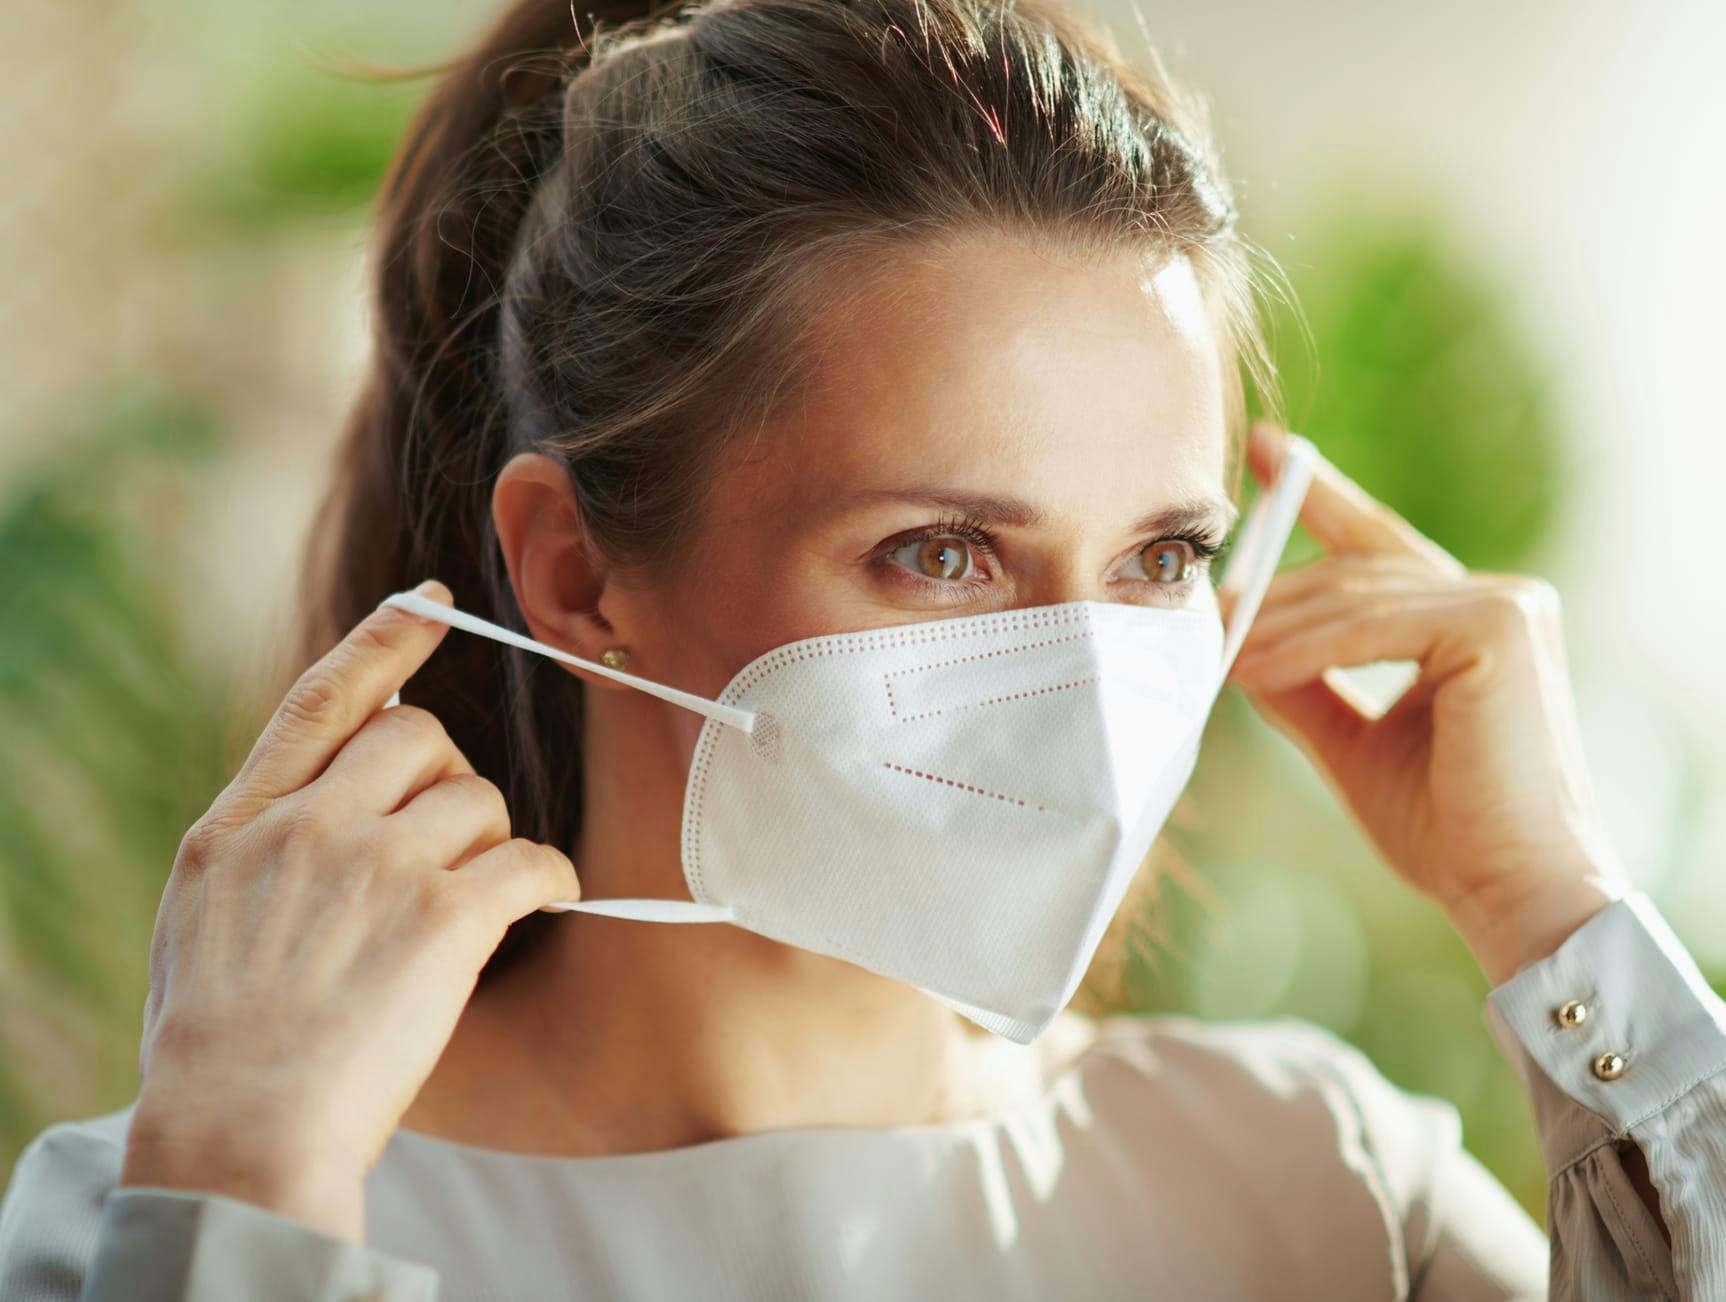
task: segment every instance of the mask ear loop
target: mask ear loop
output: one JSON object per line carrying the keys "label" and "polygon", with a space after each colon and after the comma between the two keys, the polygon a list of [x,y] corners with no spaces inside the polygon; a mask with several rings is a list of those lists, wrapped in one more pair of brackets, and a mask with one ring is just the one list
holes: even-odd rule
{"label": "mask ear loop", "polygon": [[[395,592],[379,605],[397,607],[410,613],[568,664],[578,666],[623,683],[747,733],[752,732],[757,716],[753,711],[730,706],[565,652],[492,622],[412,592]],[[579,911],[645,921],[688,923],[733,921],[734,911],[731,906],[672,899],[617,899],[586,901],[552,901],[539,911]]]}
{"label": "mask ear loop", "polygon": [[1269,587],[1312,480],[1319,452],[1310,441],[1296,433],[1285,434],[1286,456],[1273,484],[1260,494],[1242,527],[1234,555],[1218,591],[1235,593],[1235,603],[1227,626],[1218,683],[1227,676]]}
{"label": "mask ear loop", "polygon": [[753,731],[756,715],[751,711],[727,705],[577,656],[520,634],[500,625],[409,591],[392,594],[379,604],[397,607],[423,617],[600,674],[748,733]]}

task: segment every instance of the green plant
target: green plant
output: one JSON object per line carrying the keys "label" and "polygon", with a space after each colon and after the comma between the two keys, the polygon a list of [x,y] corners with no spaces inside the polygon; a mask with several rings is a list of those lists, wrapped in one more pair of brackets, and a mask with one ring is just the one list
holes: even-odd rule
{"label": "green plant", "polygon": [[214,423],[199,403],[145,383],[115,387],[66,424],[49,459],[23,472],[0,505],[0,871],[0,1076],[0,1153],[13,1152],[45,1120],[114,1103],[136,1080],[136,1050],[155,903],[181,834],[222,782],[229,693],[201,666],[172,621],[172,569],[158,561],[175,517],[176,481],[218,445]]}

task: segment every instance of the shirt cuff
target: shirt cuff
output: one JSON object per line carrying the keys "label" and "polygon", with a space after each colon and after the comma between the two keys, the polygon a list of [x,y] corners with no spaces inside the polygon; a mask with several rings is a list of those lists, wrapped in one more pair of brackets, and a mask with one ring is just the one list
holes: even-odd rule
{"label": "shirt cuff", "polygon": [[1693,959],[1644,892],[1631,891],[1603,907],[1567,937],[1552,954],[1528,964],[1489,992],[1484,1012],[1489,1030],[1530,1087],[1544,1151],[1554,1175],[1603,1140],[1620,1138],[1726,1066],[1726,1003],[1711,989]]}
{"label": "shirt cuff", "polygon": [[94,1259],[81,1298],[83,1302],[228,1302],[242,1297],[250,1302],[436,1302],[439,1275],[430,1266],[395,1258],[254,1204],[215,1193],[140,1186],[111,1188],[105,1198]]}

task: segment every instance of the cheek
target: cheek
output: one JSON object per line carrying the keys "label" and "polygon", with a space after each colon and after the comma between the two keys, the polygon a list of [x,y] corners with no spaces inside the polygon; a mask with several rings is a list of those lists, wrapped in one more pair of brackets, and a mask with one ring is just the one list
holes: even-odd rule
{"label": "cheek", "polygon": [[[884,586],[868,553],[896,528],[893,520],[857,524],[835,521],[823,505],[843,492],[843,486],[809,476],[799,488],[769,493],[732,492],[729,509],[716,515],[690,546],[691,563],[683,567],[664,597],[668,640],[679,636],[688,644],[673,650],[684,659],[685,682],[702,682],[716,694],[748,661],[789,642],[833,632],[847,632],[899,622],[911,616]],[[925,514],[906,512],[902,528],[924,523]]]}
{"label": "cheek", "polygon": [[[677,748],[680,755],[687,759],[694,754],[701,729],[707,720],[703,717],[692,712],[674,707],[670,707],[673,717],[672,727]],[[717,696],[717,690],[707,694]]]}
{"label": "cheek", "polygon": [[[817,602],[824,587],[779,548],[764,547],[734,531],[722,551],[709,541],[696,544],[706,554],[704,562],[691,566],[659,595],[654,639],[660,651],[655,659],[668,681],[709,697],[717,697],[742,668],[757,657],[785,643],[837,628]],[[679,727],[688,726],[691,743],[702,722],[701,716],[679,709]]]}

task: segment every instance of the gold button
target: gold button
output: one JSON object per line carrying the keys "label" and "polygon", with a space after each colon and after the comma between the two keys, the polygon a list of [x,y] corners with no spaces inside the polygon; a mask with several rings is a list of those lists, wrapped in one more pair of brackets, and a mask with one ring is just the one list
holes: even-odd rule
{"label": "gold button", "polygon": [[1561,1027],[1568,1028],[1578,1027],[1587,1021],[1590,1011],[1587,1004],[1580,1000],[1569,1000],[1555,1010],[1555,1019]]}
{"label": "gold button", "polygon": [[1622,1076],[1627,1066],[1627,1059],[1621,1054],[1612,1050],[1601,1054],[1593,1061],[1592,1068],[1595,1075],[1602,1080],[1614,1080]]}

